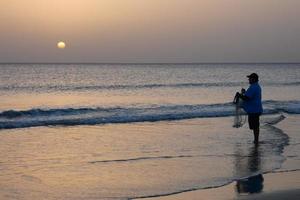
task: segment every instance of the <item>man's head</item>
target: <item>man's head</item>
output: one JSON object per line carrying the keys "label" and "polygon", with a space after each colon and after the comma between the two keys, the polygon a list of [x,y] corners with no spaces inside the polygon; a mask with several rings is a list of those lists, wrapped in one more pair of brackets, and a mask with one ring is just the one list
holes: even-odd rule
{"label": "man's head", "polygon": [[249,84],[252,84],[258,82],[259,78],[258,80],[258,75],[255,73],[253,73],[247,76],[249,80]]}

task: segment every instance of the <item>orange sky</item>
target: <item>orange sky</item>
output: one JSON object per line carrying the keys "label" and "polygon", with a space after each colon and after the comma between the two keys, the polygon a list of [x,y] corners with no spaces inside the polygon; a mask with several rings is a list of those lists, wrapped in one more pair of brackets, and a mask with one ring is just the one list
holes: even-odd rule
{"label": "orange sky", "polygon": [[[295,62],[299,61],[300,43],[300,26],[299,19],[300,0],[253,0],[249,1],[239,0],[10,0],[0,2],[0,23],[1,31],[0,62]],[[67,48],[63,50],[57,50],[56,43],[61,40],[67,42]]]}

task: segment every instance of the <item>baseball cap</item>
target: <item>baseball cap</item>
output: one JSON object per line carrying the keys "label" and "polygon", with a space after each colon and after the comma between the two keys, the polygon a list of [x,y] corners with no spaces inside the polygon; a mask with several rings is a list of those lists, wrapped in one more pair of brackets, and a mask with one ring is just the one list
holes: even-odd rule
{"label": "baseball cap", "polygon": [[258,80],[258,75],[255,73],[253,73],[247,76],[249,78],[253,78],[257,80]]}

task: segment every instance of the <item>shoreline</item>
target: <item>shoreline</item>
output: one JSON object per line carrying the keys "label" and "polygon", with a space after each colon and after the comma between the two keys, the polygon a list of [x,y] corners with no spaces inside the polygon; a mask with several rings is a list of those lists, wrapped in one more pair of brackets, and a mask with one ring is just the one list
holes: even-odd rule
{"label": "shoreline", "polygon": [[[237,199],[243,199],[247,200],[258,199],[262,199],[266,200],[271,199],[285,199],[296,200],[300,195],[300,170],[294,170],[282,171],[278,170],[278,171],[269,172],[265,174],[261,174],[243,179],[234,181],[228,184],[222,186],[211,188],[194,190],[171,194],[154,197],[132,198],[139,200],[187,200],[210,199],[222,200]],[[253,182],[253,178],[261,180],[261,186],[254,181]]]}
{"label": "shoreline", "polygon": [[[172,122],[112,125],[106,126],[84,126],[55,128],[51,127],[40,127],[29,129],[18,129],[5,132],[2,136],[1,141],[2,157],[4,168],[1,184],[0,199],[40,199],[90,199],[110,197],[126,199],[158,195],[154,198],[147,198],[154,200],[162,200],[237,199],[258,197],[244,193],[237,196],[236,187],[237,177],[248,177],[253,174],[264,171],[263,192],[258,195],[263,199],[268,191],[279,192],[283,190],[298,195],[294,188],[299,189],[300,172],[281,172],[287,169],[299,169],[298,145],[299,116],[291,116],[274,127],[263,127],[262,132],[262,144],[256,148],[252,141],[252,136],[246,127],[238,130],[231,127],[232,118],[213,119],[197,119]],[[218,181],[204,182],[211,177],[226,177]],[[181,193],[177,183],[184,183],[185,193]],[[170,195],[165,197],[157,196],[160,194]],[[281,180],[294,181],[294,183],[284,182]],[[270,189],[270,182],[276,186]],[[208,186],[221,186],[208,189]],[[242,181],[240,189],[245,185]],[[257,176],[258,182],[262,179]],[[269,177],[274,177],[271,182]],[[105,162],[110,160],[115,162]],[[106,189],[102,189],[104,185]]]}

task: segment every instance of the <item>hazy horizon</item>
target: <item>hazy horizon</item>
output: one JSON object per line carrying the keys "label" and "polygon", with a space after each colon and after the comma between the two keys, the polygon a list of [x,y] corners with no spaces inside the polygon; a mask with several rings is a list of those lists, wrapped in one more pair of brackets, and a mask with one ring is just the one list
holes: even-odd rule
{"label": "hazy horizon", "polygon": [[[300,2],[296,0],[237,1],[233,0],[166,0],[162,1],[158,0],[68,0],[61,1],[57,0],[32,0],[22,1],[12,0],[7,2],[0,2],[0,11],[3,15],[0,19],[1,34],[0,41],[0,63],[154,63],[299,63],[300,41],[300,24],[298,23]],[[67,44],[65,49],[58,49],[56,45],[59,41],[63,41]]]}
{"label": "hazy horizon", "polygon": [[22,64],[46,64],[44,65],[51,64],[66,64],[64,65],[73,64],[85,64],[89,65],[98,64],[109,64],[107,65],[114,64],[118,64],[123,65],[121,64],[128,65],[126,64],[141,65],[153,65],[158,64],[162,65],[167,64],[175,64],[173,65],[181,64],[194,65],[192,64],[209,65],[219,65],[226,64],[224,65],[231,64],[254,64],[252,65],[259,64],[300,64],[300,62],[0,62],[1,65],[12,65],[17,64],[15,65]]}

